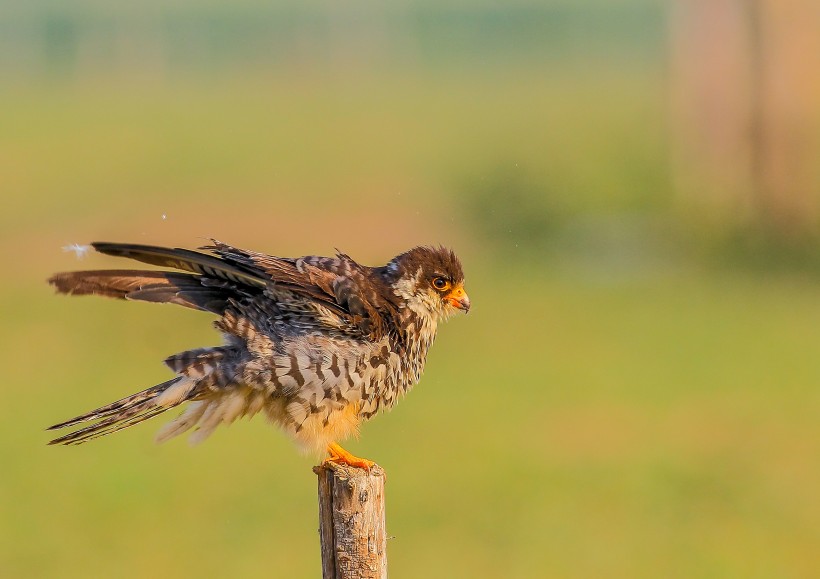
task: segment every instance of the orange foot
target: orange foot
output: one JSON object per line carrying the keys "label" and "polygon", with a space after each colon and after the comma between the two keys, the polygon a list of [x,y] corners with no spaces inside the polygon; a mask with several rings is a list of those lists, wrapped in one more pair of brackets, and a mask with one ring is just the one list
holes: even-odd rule
{"label": "orange foot", "polygon": [[332,443],[328,445],[327,450],[330,456],[323,461],[323,465],[329,462],[346,464],[356,467],[363,468],[369,471],[376,463],[372,461],[354,456],[336,443]]}

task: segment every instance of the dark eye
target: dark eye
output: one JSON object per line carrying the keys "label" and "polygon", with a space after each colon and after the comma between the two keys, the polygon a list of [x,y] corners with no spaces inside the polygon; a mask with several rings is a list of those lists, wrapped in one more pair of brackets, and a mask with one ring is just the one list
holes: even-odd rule
{"label": "dark eye", "polygon": [[442,291],[448,289],[450,285],[449,281],[442,277],[437,277],[433,279],[432,284],[435,289]]}

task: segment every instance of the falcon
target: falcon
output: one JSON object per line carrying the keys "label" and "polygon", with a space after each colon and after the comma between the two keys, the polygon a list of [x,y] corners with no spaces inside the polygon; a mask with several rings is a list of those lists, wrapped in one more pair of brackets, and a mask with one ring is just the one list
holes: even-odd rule
{"label": "falcon", "polygon": [[420,378],[439,323],[455,313],[470,310],[461,263],[453,251],[442,247],[417,247],[399,255],[380,268],[361,265],[341,252],[332,257],[283,258],[237,248],[212,239],[212,244],[195,250],[97,241],[91,245],[96,251],[172,270],[101,270],[58,273],[48,280],[60,294],[95,295],[157,303],[170,303],[218,315],[214,325],[222,333],[223,345],[185,351],[168,357],[164,362],[176,375],[169,380],[51,427],[50,431],[92,423],[53,440],[49,444],[77,445],[130,427],[185,403],[184,410],[157,433],[158,443],[192,430],[193,444],[207,438],[218,426],[261,413],[287,433],[304,451],[328,452],[327,460],[370,469],[374,462],[351,455],[338,442],[357,434],[361,424],[381,411],[390,409]]}

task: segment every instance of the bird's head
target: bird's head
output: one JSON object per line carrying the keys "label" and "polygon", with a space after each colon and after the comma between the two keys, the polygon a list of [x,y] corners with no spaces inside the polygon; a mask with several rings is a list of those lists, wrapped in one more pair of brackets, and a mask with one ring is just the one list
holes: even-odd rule
{"label": "bird's head", "polygon": [[396,257],[387,264],[384,269],[387,279],[396,295],[403,299],[407,306],[417,314],[424,317],[445,318],[460,310],[466,313],[470,308],[470,301],[464,289],[464,276],[460,261],[452,250],[442,247],[431,247],[423,246],[414,248]]}

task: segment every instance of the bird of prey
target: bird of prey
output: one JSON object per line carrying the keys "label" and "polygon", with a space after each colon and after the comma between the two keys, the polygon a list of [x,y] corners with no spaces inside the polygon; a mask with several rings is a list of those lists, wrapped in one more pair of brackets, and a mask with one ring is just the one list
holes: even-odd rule
{"label": "bird of prey", "polygon": [[225,340],[222,345],[191,350],[172,355],[164,361],[176,375],[169,380],[51,427],[57,429],[94,422],[49,443],[75,445],[127,428],[187,402],[183,412],[160,430],[156,439],[161,442],[193,429],[192,443],[206,438],[217,426],[261,412],[293,438],[304,451],[328,452],[327,460],[370,469],[374,462],[351,455],[337,443],[358,433],[360,423],[389,408],[419,380],[439,323],[456,312],[470,310],[461,263],[453,251],[442,247],[416,247],[391,259],[384,267],[365,267],[341,252],[332,257],[283,258],[241,249],[213,240],[211,245],[194,250],[119,243],[98,242],[91,244],[96,251],[178,271],[152,270],[104,270],[58,273],[48,280],[59,292],[74,295],[92,294],[122,299],[176,304],[218,315],[214,324]]}

